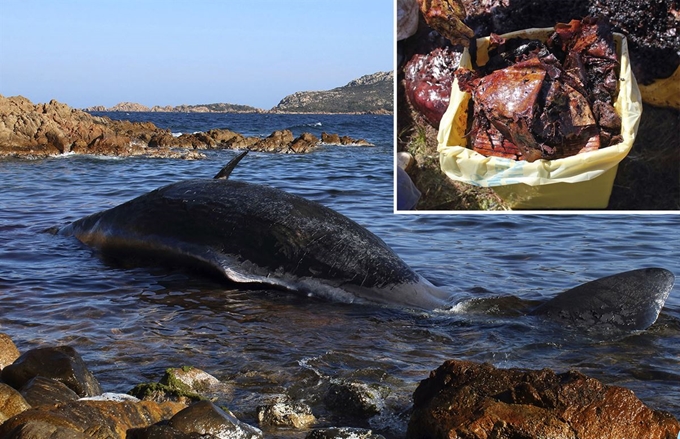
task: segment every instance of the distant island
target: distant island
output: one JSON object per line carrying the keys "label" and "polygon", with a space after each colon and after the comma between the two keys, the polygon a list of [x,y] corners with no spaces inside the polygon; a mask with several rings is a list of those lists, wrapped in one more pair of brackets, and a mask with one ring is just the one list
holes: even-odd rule
{"label": "distant island", "polygon": [[245,105],[222,103],[170,106],[158,106],[148,107],[137,103],[123,102],[112,107],[98,106],[88,107],[83,110],[90,112],[173,112],[196,113],[354,113],[393,114],[394,72],[378,72],[352,81],[343,86],[324,91],[302,91],[286,96],[274,108],[267,110]]}

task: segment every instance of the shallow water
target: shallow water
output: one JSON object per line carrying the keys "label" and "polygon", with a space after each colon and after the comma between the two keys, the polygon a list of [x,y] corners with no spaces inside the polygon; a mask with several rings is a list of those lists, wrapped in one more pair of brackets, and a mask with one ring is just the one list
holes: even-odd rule
{"label": "shallow water", "polygon": [[[413,311],[334,303],[277,291],[235,289],[218,281],[154,268],[125,268],[108,265],[74,239],[47,233],[47,229],[115,205],[157,187],[186,178],[211,177],[236,153],[216,150],[200,161],[133,158],[111,159],[72,156],[36,161],[0,160],[0,330],[10,335],[22,351],[42,345],[71,344],[81,353],[106,391],[128,391],[138,382],[157,381],[168,366],[194,365],[233,385],[233,391],[221,401],[245,421],[256,425],[255,407],[276,395],[287,394],[309,402],[323,425],[341,422],[323,409],[319,396],[331,380],[343,378],[375,384],[386,390],[383,412],[371,420],[370,426],[391,438],[401,436],[408,418],[404,414],[417,383],[448,358],[486,361],[500,367],[575,369],[609,383],[630,387],[647,404],[680,416],[680,290],[675,286],[658,322],[650,330],[614,340],[599,340],[566,331],[538,318]],[[513,294],[526,300],[544,300],[585,281],[631,269],[660,265],[680,276],[680,217],[673,215],[540,215],[392,215],[392,118],[383,116],[198,115],[130,113],[119,117],[144,117],[179,133],[226,127],[250,135],[266,135],[276,129],[336,133],[375,142],[374,148],[328,146],[304,156],[249,153],[230,178],[271,185],[319,201],[354,219],[381,237],[410,265],[428,279],[462,299]]]}

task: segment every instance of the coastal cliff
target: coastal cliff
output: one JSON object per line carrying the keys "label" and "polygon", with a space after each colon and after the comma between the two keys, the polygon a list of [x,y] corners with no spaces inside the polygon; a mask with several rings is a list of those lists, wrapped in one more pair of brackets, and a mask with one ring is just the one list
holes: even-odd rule
{"label": "coastal cliff", "polygon": [[393,98],[394,72],[379,72],[371,75],[367,75],[352,81],[344,86],[325,91],[308,91],[298,92],[283,98],[276,107],[270,111],[274,112],[326,113],[351,113],[355,112],[388,114],[393,112]]}
{"label": "coastal cliff", "polygon": [[88,107],[83,111],[94,112],[172,112],[195,113],[326,113],[330,114],[339,113],[359,113],[392,114],[393,110],[394,84],[394,72],[377,72],[354,80],[343,86],[324,91],[302,91],[286,96],[274,108],[267,110],[245,105],[222,103],[169,106],[157,106],[149,107],[138,103],[128,102],[121,102],[111,107],[99,106]]}

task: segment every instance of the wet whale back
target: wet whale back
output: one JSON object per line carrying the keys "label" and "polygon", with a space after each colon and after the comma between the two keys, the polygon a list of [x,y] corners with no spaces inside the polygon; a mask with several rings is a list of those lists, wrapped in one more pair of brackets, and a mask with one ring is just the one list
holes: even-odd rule
{"label": "wet whale back", "polygon": [[[271,187],[242,182],[220,179],[216,180],[190,180],[169,185],[108,210],[82,219],[69,226],[65,231],[106,254],[125,254],[155,253],[199,260],[223,272],[234,281],[257,281],[291,287],[285,277],[292,274],[297,278],[322,279],[332,286],[355,293],[365,290],[377,290],[401,284],[413,285],[424,281],[379,238],[348,218],[317,203]],[[387,297],[369,297],[376,301],[390,301]],[[419,302],[418,298],[406,298],[405,302]]]}

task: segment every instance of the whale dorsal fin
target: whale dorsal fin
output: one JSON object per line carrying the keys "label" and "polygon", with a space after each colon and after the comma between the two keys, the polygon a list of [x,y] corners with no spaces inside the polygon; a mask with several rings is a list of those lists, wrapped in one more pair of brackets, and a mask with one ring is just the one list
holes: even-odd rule
{"label": "whale dorsal fin", "polygon": [[243,157],[249,152],[248,149],[234,158],[216,174],[213,178],[216,179],[228,179],[228,178],[233,170],[238,164]]}
{"label": "whale dorsal fin", "polygon": [[633,331],[646,329],[655,322],[674,284],[674,276],[670,271],[659,268],[645,268],[612,275],[586,283],[564,292],[533,310],[531,314],[548,316],[555,319],[566,320],[568,325],[600,332],[615,330]]}

